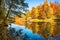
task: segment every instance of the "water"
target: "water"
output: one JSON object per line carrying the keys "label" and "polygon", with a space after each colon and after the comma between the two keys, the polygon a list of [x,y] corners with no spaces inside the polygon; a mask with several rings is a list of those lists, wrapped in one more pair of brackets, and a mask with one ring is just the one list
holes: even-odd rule
{"label": "water", "polygon": [[[19,29],[23,29],[22,33],[23,31],[23,35],[25,33],[31,38],[26,39],[29,40],[45,40],[44,36],[41,36],[37,33],[33,33],[32,30],[29,29],[24,26],[17,25],[15,24],[11,24],[11,26],[13,29],[14,27],[17,32]],[[52,40],[53,40],[57,39],[55,40],[60,40],[60,36],[56,36],[56,38],[54,39],[53,37]],[[50,38],[48,39],[50,40]]]}
{"label": "water", "polygon": [[25,32],[30,38],[26,40],[44,40],[44,37],[39,35],[38,33],[34,33],[34,35],[31,29],[30,31],[27,27],[26,29],[25,26],[21,26],[14,24],[11,25],[12,28],[15,28],[16,31],[20,30],[18,29],[23,29],[22,33],[23,31],[23,35]]}

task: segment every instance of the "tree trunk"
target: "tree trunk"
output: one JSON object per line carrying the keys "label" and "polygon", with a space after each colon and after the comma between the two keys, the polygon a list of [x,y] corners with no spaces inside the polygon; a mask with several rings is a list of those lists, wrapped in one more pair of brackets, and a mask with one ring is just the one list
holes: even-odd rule
{"label": "tree trunk", "polygon": [[7,27],[4,27],[2,24],[0,27],[0,40],[7,40]]}
{"label": "tree trunk", "polygon": [[[2,20],[0,20],[1,23],[0,24],[0,40],[7,40],[7,35],[6,34],[7,34],[7,27],[6,24],[3,23],[1,21],[3,21],[4,18],[2,18]],[[4,0],[0,0],[0,5],[1,7],[0,8],[4,10],[2,10],[3,11],[3,13],[1,13],[3,15],[3,13],[5,13],[5,4],[4,4]],[[1,15],[0,16],[1,17]],[[5,16],[4,17],[5,17]],[[5,26],[4,26],[5,25]],[[5,27],[6,26],[6,27]]]}
{"label": "tree trunk", "polygon": [[[4,18],[2,18],[2,20],[0,20],[1,23],[0,24],[0,40],[11,40],[11,37],[8,35],[7,27],[8,27],[8,24],[7,24],[7,17],[8,17],[8,14],[6,16],[4,16]],[[2,10],[5,15],[5,4],[4,4],[4,0],[0,0],[0,5],[1,7],[0,8],[4,10]],[[9,13],[9,11],[8,12]],[[3,14],[2,14],[3,15]],[[0,17],[1,17],[1,16]],[[1,21],[2,21],[2,22]]]}

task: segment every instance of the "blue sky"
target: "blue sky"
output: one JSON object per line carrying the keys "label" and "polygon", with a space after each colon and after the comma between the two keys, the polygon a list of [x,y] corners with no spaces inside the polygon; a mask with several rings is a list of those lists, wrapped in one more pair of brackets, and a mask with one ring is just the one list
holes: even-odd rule
{"label": "blue sky", "polygon": [[[44,3],[44,0],[28,0],[24,1],[27,2],[29,7],[28,9],[31,10],[32,7],[35,7],[39,5]],[[56,2],[55,1],[60,3],[60,0],[52,0],[52,2]],[[49,2],[51,1],[49,0],[48,0]]]}

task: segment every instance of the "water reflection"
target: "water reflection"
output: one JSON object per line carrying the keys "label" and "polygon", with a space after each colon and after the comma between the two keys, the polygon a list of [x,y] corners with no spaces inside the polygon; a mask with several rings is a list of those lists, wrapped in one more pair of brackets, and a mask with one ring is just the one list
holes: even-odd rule
{"label": "water reflection", "polygon": [[[55,18],[54,23],[46,22],[33,22],[27,23],[26,21],[25,26],[19,26],[15,24],[11,24],[13,25],[11,26],[17,30],[22,29],[24,30],[22,32],[27,34],[30,38],[26,40],[47,40],[44,38],[48,38],[49,40],[53,40],[57,39],[55,40],[60,40],[60,35],[59,37],[60,33],[60,19],[56,19]],[[52,39],[52,37],[53,37],[53,38]]]}
{"label": "water reflection", "polygon": [[26,24],[26,27],[31,30],[32,30],[33,33],[37,33],[41,36],[45,36],[43,37],[48,38],[48,36],[55,38],[57,35],[60,35],[60,19],[54,19],[50,20],[44,20],[49,22],[31,22]]}
{"label": "water reflection", "polygon": [[[45,38],[45,40],[47,39],[49,39],[49,38],[53,40],[54,39],[55,40],[57,35],[60,36],[60,19],[42,19],[42,20],[39,20],[37,21],[37,19],[33,19],[33,21],[32,20],[30,21],[30,19],[28,21],[24,21],[25,23],[24,23],[24,26],[21,26],[22,27],[24,31],[23,31],[23,33],[27,33],[31,37],[30,40],[33,40],[34,39],[35,40],[35,38],[36,38],[36,40],[40,40]],[[19,28],[17,29],[17,27],[19,27],[19,26],[16,26],[17,31]],[[37,38],[35,36],[37,36]],[[15,25],[14,28],[15,28]],[[29,31],[29,30],[31,30]],[[40,37],[40,36],[42,36]],[[34,20],[35,20],[35,21]],[[16,24],[15,24],[16,25]],[[28,31],[28,32],[27,32]],[[35,35],[34,34],[35,34]],[[37,34],[37,35],[36,35]],[[34,35],[34,36],[33,36]],[[31,39],[32,38],[32,39]]]}
{"label": "water reflection", "polygon": [[12,29],[13,28],[15,28],[16,32],[17,31],[21,29],[23,29],[22,33],[25,34],[25,33],[30,37],[25,40],[44,40],[45,38],[44,37],[39,35],[38,33],[34,33],[30,30],[27,28],[24,27],[26,26],[15,25],[17,24],[11,24]]}

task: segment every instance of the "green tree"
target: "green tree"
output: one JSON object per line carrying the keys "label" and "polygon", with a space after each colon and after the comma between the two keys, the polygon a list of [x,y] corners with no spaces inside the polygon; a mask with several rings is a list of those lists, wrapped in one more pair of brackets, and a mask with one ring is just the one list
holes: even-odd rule
{"label": "green tree", "polygon": [[[8,22],[9,23],[13,21],[10,19],[14,19],[12,18],[14,15],[18,15],[19,17],[19,13],[25,12],[27,10],[28,4],[24,2],[26,0],[0,0],[0,40],[9,40],[8,37],[8,35],[6,35],[7,33]],[[18,10],[20,11],[17,11]]]}

